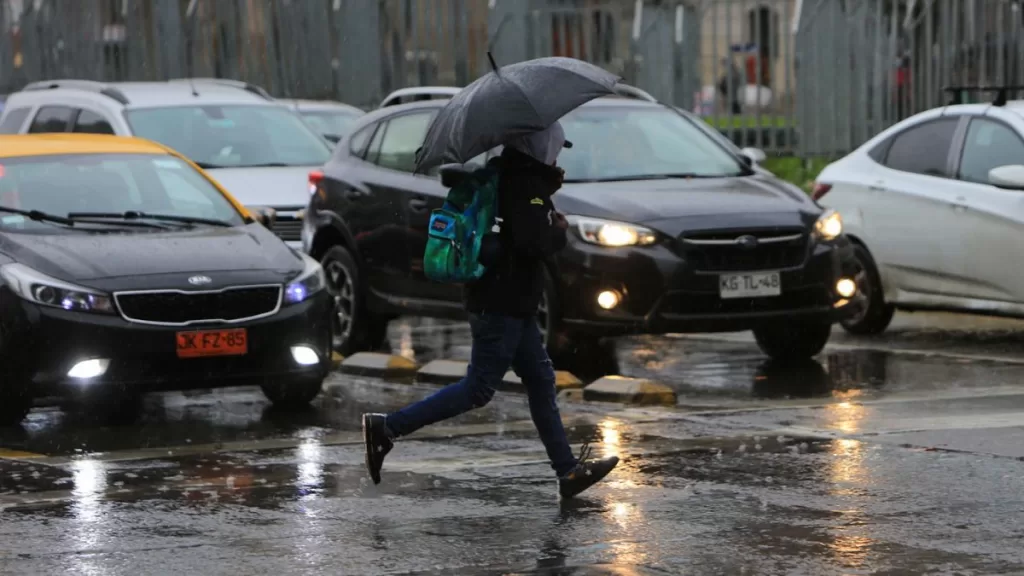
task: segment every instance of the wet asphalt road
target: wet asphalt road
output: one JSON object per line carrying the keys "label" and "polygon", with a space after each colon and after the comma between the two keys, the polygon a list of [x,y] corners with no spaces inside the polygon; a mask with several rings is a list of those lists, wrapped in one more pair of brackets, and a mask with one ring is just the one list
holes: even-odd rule
{"label": "wet asphalt road", "polygon": [[[314,408],[299,414],[277,413],[252,389],[150,396],[137,424],[104,428],[83,415],[49,408],[36,409],[21,428],[0,430],[0,574],[477,574],[614,575],[681,574],[1024,574],[1024,323],[934,315],[901,316],[887,336],[866,340],[840,335],[817,361],[785,368],[767,363],[747,336],[633,338],[616,342],[617,365],[625,375],[656,377],[678,389],[676,408],[642,409],[600,404],[563,404],[563,414],[575,445],[590,441],[598,454],[619,454],[624,461],[606,482],[573,501],[560,502],[522,396],[500,393],[488,407],[402,441],[387,460],[383,483],[375,488],[365,477],[358,426],[360,412],[387,410],[428,394],[432,388],[334,376]],[[393,350],[421,360],[467,354],[466,332],[458,326],[440,335],[436,324],[399,322],[391,328]]]}

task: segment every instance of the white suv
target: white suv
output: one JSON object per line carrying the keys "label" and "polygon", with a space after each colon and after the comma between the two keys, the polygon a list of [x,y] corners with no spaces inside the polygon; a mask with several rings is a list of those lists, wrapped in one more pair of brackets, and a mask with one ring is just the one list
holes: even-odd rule
{"label": "white suv", "polygon": [[323,165],[332,154],[329,143],[308,126],[295,112],[274,99],[263,89],[247,83],[209,79],[183,79],[164,82],[110,83],[76,80],[57,80],[32,83],[21,91],[8,96],[0,120],[0,134],[67,132],[109,134],[140,137],[156,141],[180,152],[205,169],[245,205],[255,208],[271,208],[275,213],[274,232],[292,246],[300,246],[301,216],[309,198],[307,179],[309,171]]}

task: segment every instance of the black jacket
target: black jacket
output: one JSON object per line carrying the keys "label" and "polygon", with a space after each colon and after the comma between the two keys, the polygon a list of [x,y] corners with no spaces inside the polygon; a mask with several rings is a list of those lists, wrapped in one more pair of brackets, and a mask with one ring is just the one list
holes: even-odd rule
{"label": "black jacket", "polygon": [[551,197],[562,185],[562,171],[558,168],[546,165],[519,151],[506,147],[500,157],[491,161],[499,169],[498,208],[497,218],[501,219],[500,234],[486,236],[480,260],[488,269],[480,280],[466,285],[465,292],[466,309],[471,313],[491,313],[517,317],[536,316],[544,285],[544,262],[566,245],[566,231],[556,226],[555,211]]}

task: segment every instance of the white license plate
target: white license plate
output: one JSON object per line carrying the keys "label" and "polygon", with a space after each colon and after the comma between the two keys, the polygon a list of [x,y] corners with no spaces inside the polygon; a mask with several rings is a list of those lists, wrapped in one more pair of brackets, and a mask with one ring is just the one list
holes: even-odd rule
{"label": "white license plate", "polygon": [[719,277],[720,296],[723,299],[779,296],[781,292],[781,284],[779,272],[770,273],[758,273],[723,275]]}

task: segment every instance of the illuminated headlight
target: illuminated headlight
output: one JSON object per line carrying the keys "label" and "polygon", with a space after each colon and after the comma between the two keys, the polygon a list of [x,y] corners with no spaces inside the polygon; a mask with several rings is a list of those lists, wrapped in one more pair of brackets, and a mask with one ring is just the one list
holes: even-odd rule
{"label": "illuminated headlight", "polygon": [[325,275],[321,266],[316,260],[300,252],[299,256],[303,259],[305,266],[302,272],[293,280],[286,285],[284,299],[285,304],[295,304],[306,300],[326,287]]}
{"label": "illuminated headlight", "polygon": [[654,244],[658,239],[654,231],[644,227],[626,223],[573,216],[568,216],[568,221],[571,225],[575,226],[581,238],[588,243],[609,247],[642,246]]}
{"label": "illuminated headlight", "polygon": [[839,213],[830,209],[823,213],[819,218],[815,224],[815,231],[818,237],[823,240],[828,241],[834,240],[842,234],[843,230],[843,224]]}
{"label": "illuminated headlight", "polygon": [[72,284],[49,276],[22,264],[13,263],[0,266],[0,277],[14,293],[27,300],[41,305],[62,308],[66,310],[107,314],[115,314],[115,309],[110,296],[96,290]]}

